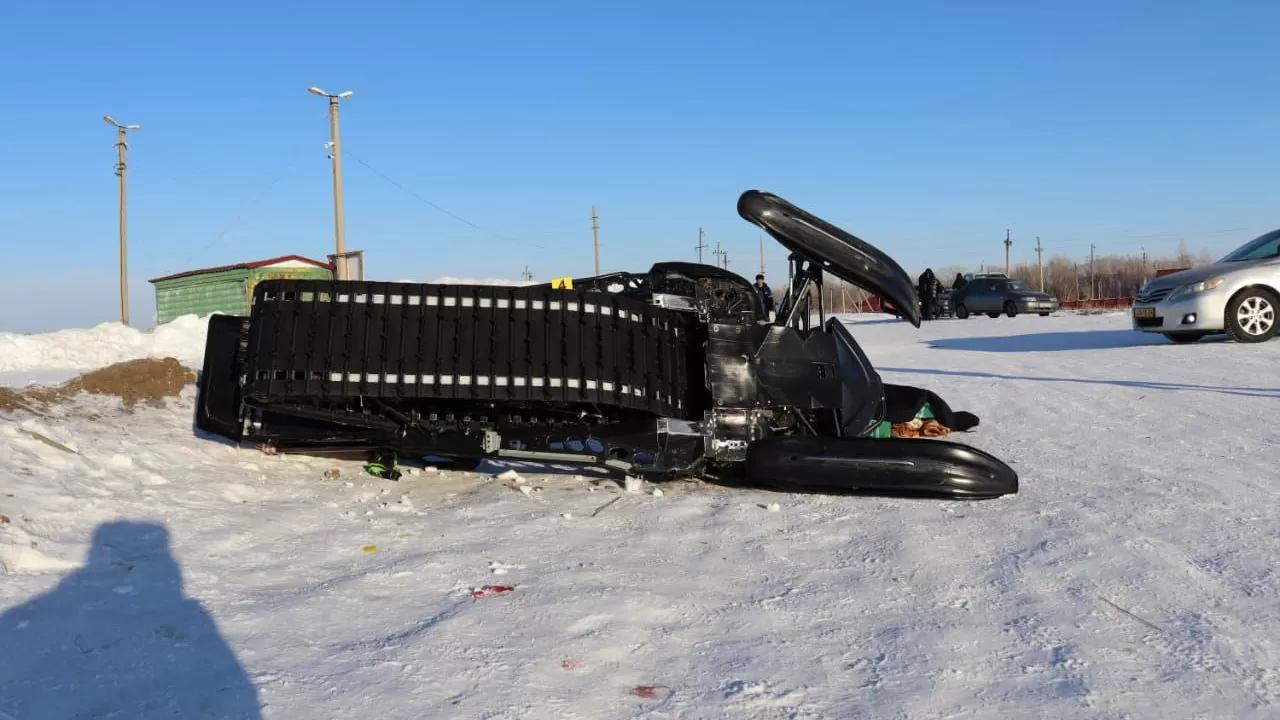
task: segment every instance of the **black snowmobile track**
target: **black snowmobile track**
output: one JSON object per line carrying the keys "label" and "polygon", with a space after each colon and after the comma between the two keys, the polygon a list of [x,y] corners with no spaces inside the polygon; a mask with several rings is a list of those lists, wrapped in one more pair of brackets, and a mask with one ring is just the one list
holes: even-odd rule
{"label": "black snowmobile track", "polygon": [[291,398],[374,398],[390,401],[487,401],[503,404],[534,402],[617,408],[679,419],[702,413],[690,389],[690,317],[629,297],[594,292],[533,287],[483,286],[311,280],[271,280],[258,284],[242,365],[245,378],[244,397],[278,401]]}

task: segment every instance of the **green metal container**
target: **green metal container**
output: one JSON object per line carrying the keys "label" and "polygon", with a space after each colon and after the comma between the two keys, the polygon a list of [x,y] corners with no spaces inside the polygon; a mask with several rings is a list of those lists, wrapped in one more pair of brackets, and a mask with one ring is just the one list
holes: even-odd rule
{"label": "green metal container", "polygon": [[155,288],[157,324],[163,324],[183,315],[205,316],[215,313],[248,315],[255,285],[265,279],[332,279],[333,271],[330,264],[296,255],[290,255],[270,259],[219,267],[188,271],[150,280]]}

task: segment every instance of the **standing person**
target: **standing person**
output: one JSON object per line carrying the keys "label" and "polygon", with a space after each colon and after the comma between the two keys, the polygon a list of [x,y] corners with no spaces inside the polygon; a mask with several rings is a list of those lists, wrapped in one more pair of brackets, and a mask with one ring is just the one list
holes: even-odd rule
{"label": "standing person", "polygon": [[775,301],[773,292],[765,281],[763,273],[755,275],[755,292],[759,296],[765,311],[766,316],[769,320],[773,320],[774,305]]}
{"label": "standing person", "polygon": [[939,284],[931,268],[927,268],[919,277],[917,289],[921,304],[921,317],[925,320],[931,320],[935,318],[937,301],[937,289]]}
{"label": "standing person", "polygon": [[959,272],[957,272],[951,288],[954,291],[962,289],[967,283],[967,282],[963,275]]}

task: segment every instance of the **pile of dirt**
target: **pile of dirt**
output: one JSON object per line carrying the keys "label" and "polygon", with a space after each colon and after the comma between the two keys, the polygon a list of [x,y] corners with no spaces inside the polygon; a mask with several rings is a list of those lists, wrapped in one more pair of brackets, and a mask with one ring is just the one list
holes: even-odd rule
{"label": "pile of dirt", "polygon": [[0,387],[0,411],[11,411],[24,409],[31,410],[30,403],[24,397],[24,392],[1,386]]}
{"label": "pile of dirt", "polygon": [[138,403],[157,404],[164,398],[177,396],[185,386],[196,381],[196,373],[172,357],[131,360],[116,364],[78,376],[56,387],[16,389],[0,387],[0,410],[25,410],[39,412],[39,407],[62,402],[82,393],[120,397],[125,407],[133,407]]}

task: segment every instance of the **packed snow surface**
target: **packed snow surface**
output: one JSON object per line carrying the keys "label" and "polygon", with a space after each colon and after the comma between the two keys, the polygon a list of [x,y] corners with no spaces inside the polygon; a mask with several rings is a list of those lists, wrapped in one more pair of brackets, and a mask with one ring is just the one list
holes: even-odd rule
{"label": "packed snow surface", "polygon": [[[122,409],[101,397],[61,406],[55,416],[0,415],[0,632],[0,718],[70,717],[461,718],[1280,718],[1280,502],[1275,433],[1266,424],[1280,398],[1279,341],[1254,346],[1213,341],[1183,347],[1131,331],[1123,314],[936,321],[917,329],[893,320],[858,321],[854,331],[888,381],[925,386],[983,419],[976,432],[953,437],[1011,461],[1023,479],[1019,495],[979,503],[789,495],[681,483],[656,489],[584,470],[496,464],[471,473],[424,470],[394,483],[365,475],[358,464],[264,454],[191,434],[191,391],[163,408]],[[55,368],[114,360],[81,349],[113,347],[118,328],[29,338]],[[192,346],[128,345],[139,354],[166,348],[186,360],[200,357],[199,333]],[[40,370],[4,336],[0,363]]]}

